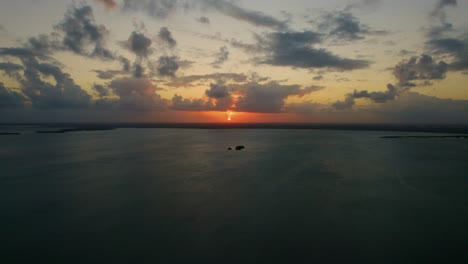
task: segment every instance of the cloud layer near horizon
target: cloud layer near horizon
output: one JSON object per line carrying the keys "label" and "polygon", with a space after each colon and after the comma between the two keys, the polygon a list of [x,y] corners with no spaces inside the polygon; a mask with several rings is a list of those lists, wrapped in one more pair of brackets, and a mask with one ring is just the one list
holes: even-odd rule
{"label": "cloud layer near horizon", "polygon": [[[468,67],[468,33],[453,23],[448,10],[461,4],[455,0],[440,0],[428,8],[427,20],[421,21],[420,44],[423,48],[414,53],[411,48],[395,47],[401,59],[392,66],[387,65],[387,81],[367,83],[365,79],[358,77],[363,73],[378,72],[381,66],[378,55],[365,53],[360,45],[374,45],[388,49],[400,44],[393,40],[394,30],[373,25],[363,19],[361,13],[370,8],[375,10],[384,4],[380,1],[359,1],[315,14],[305,11],[301,14],[284,11],[275,16],[267,6],[263,9],[250,8],[248,2],[221,0],[170,1],[166,0],[96,0],[69,5],[60,19],[50,25],[50,31],[26,36],[16,45],[0,47],[0,109],[83,109],[92,111],[171,112],[225,112],[318,114],[369,111],[385,116],[384,111],[392,112],[388,107],[405,98],[407,116],[416,109],[409,106],[413,100],[416,106],[422,101],[427,101],[448,115],[452,111],[463,111],[455,116],[466,116],[462,106],[467,98],[449,101],[422,93],[424,87],[434,87],[450,79],[451,74],[458,74],[465,78]],[[76,73],[68,65],[90,60],[88,84],[76,79]],[[126,19],[135,27],[123,33],[106,21],[110,15]],[[194,24],[182,30],[181,17],[187,17]],[[229,37],[221,32],[212,32],[221,28],[237,33]],[[74,61],[61,61],[63,56],[74,56]],[[219,23],[223,19],[236,22],[232,24]],[[134,18],[135,14],[146,16],[141,20]],[[4,32],[16,32],[3,26]],[[460,107],[449,107],[451,101]],[[343,83],[350,83],[343,91]]]}

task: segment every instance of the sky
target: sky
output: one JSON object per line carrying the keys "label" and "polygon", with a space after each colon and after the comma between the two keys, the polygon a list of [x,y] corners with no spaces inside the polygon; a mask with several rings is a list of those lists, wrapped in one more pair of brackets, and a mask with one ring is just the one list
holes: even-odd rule
{"label": "sky", "polygon": [[326,1],[312,0],[97,0],[75,1],[53,0],[2,0],[0,4],[0,122],[210,122],[353,123],[468,123],[468,1],[452,0],[330,0]]}

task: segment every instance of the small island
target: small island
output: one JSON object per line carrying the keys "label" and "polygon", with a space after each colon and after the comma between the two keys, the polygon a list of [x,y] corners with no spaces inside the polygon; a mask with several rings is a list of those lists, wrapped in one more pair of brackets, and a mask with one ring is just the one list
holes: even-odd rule
{"label": "small island", "polygon": [[432,135],[429,135],[425,136],[384,136],[380,138],[389,139],[393,139],[412,138],[425,139],[432,138],[452,138],[463,139],[468,138],[468,135],[453,135],[447,136],[449,135],[440,136]]}
{"label": "small island", "polygon": [[15,132],[0,132],[0,136],[1,136],[4,135],[2,136],[15,135],[21,135],[21,133]]}
{"label": "small island", "polygon": [[55,130],[44,130],[36,131],[36,133],[43,134],[60,134],[73,132],[90,131],[103,131],[112,130],[115,128],[105,127],[84,127],[80,128],[70,128]]}

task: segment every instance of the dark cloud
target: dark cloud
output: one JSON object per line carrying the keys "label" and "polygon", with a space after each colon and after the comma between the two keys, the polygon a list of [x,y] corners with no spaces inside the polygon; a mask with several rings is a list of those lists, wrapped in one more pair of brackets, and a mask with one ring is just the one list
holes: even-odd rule
{"label": "dark cloud", "polygon": [[126,58],[122,56],[121,57],[120,55],[119,60],[122,65],[123,69],[123,71],[128,72],[130,72],[131,66],[130,60],[129,60]]}
{"label": "dark cloud", "polygon": [[312,92],[316,89],[312,88],[301,89],[300,85],[282,85],[277,82],[270,82],[265,84],[255,83],[250,83],[235,87],[236,92],[240,94],[237,101],[235,110],[241,112],[277,113],[282,111],[285,104],[286,99],[291,96],[303,96]]}
{"label": "dark cloud", "polygon": [[137,63],[136,62],[133,66],[134,70],[133,75],[135,78],[142,78],[144,75],[145,69],[141,64]]}
{"label": "dark cloud", "polygon": [[141,33],[134,31],[130,36],[128,40],[122,43],[124,47],[128,49],[141,58],[147,58],[152,52],[152,51],[151,47],[152,43],[151,39],[147,37],[142,33]]}
{"label": "dark cloud", "polygon": [[224,83],[230,81],[241,83],[239,82],[245,82],[248,78],[248,76],[244,74],[232,73],[212,73],[214,74],[198,75],[191,75],[179,77],[175,78],[170,82],[166,84],[170,87],[176,88],[183,87],[189,87],[193,86],[197,82],[209,80],[214,80],[218,82]]}
{"label": "dark cloud", "polygon": [[[131,11],[142,12],[152,17],[162,19],[166,18],[178,10],[190,10],[199,7],[203,9],[212,9],[232,18],[249,23],[256,26],[261,26],[281,30],[287,29],[287,23],[267,14],[257,11],[248,10],[239,6],[232,1],[220,0],[201,0],[197,1],[181,0],[123,0],[121,7],[123,11]],[[202,23],[206,23],[210,21],[206,17],[202,17],[196,20]]]}
{"label": "dark cloud", "polygon": [[229,51],[228,51],[226,46],[222,46],[224,47],[221,47],[216,55],[216,59],[212,64],[214,67],[219,68],[223,63],[229,59]]}
{"label": "dark cloud", "polygon": [[300,97],[303,97],[311,93],[319,91],[325,89],[325,87],[324,86],[312,85],[310,86],[308,86],[298,91],[296,95]]}
{"label": "dark cloud", "polygon": [[119,70],[93,70],[97,75],[98,78],[105,80],[109,80],[114,78],[119,75],[125,74],[126,72]]}
{"label": "dark cloud", "polygon": [[[32,58],[22,60],[25,68],[24,75],[24,79],[19,80],[22,85],[22,91],[31,101],[34,107],[39,108],[85,108],[89,106],[91,102],[91,97],[88,93],[75,83],[73,79],[66,73],[65,73],[57,66],[45,63],[38,63],[36,59]],[[54,84],[42,80],[41,76],[52,77],[55,82]]]}
{"label": "dark cloud", "polygon": [[[54,29],[63,34],[62,45],[64,49],[69,50],[77,54],[86,56],[103,58],[104,59],[113,59],[114,55],[105,46],[106,39],[109,33],[106,27],[102,25],[97,25],[95,22],[92,7],[85,5],[80,7],[72,6],[67,12],[63,21],[56,25]],[[42,47],[47,46],[45,43],[40,43]],[[46,40],[39,37],[37,40]],[[48,45],[53,47],[53,43]]]}
{"label": "dark cloud", "polygon": [[164,43],[168,45],[169,48],[174,48],[177,44],[176,40],[173,38],[172,34],[167,27],[161,27],[161,28],[158,34],[159,39],[163,41]]}
{"label": "dark cloud", "polygon": [[449,70],[462,71],[468,69],[468,38],[466,32],[461,36],[455,37],[453,33],[456,31],[451,23],[448,22],[446,15],[445,8],[449,6],[457,6],[457,0],[439,0],[431,13],[431,17],[437,19],[436,23],[430,26],[427,32],[427,46],[430,51],[438,55],[447,57],[452,60],[449,64]]}
{"label": "dark cloud", "polygon": [[42,54],[33,51],[27,48],[0,48],[0,56],[9,56],[21,58],[29,58],[39,56]]}
{"label": "dark cloud", "polygon": [[211,23],[209,18],[204,16],[202,16],[196,19],[196,21],[198,21],[200,23],[205,24],[209,24]]}
{"label": "dark cloud", "polygon": [[453,7],[458,5],[456,0],[439,0],[434,8],[434,9],[430,14],[430,16],[436,24],[432,24],[429,28],[427,34],[430,39],[441,38],[445,33],[450,32],[454,30],[453,25],[449,22],[447,20],[446,9],[449,5]]}
{"label": "dark cloud", "polygon": [[157,18],[165,18],[177,10],[178,6],[182,1],[174,0],[123,0],[122,7],[123,10],[132,11],[138,11],[143,12],[150,16]]}
{"label": "dark cloud", "polygon": [[150,79],[145,78],[141,78],[123,77],[125,78],[116,79],[110,82],[109,85],[110,90],[119,98],[115,99],[101,99],[96,101],[96,107],[103,109],[115,109],[135,111],[149,111],[156,110],[158,111],[166,109],[167,100],[164,99],[157,93],[160,89],[152,83]]}
{"label": "dark cloud", "polygon": [[98,93],[99,97],[101,97],[101,98],[109,95],[110,93],[109,94],[109,89],[103,85],[99,84],[94,84],[92,88]]}
{"label": "dark cloud", "polygon": [[258,46],[266,53],[265,57],[256,58],[257,63],[279,66],[288,66],[300,68],[331,68],[339,70],[353,70],[369,67],[369,62],[365,60],[358,60],[343,58],[333,54],[327,50],[311,47],[313,45],[321,42],[320,34],[310,31],[305,31],[301,32],[277,32],[265,34],[264,36],[257,36]]}
{"label": "dark cloud", "polygon": [[382,0],[360,0],[355,3],[347,5],[345,8],[346,12],[347,11],[354,9],[370,9],[368,8],[374,9],[379,6],[382,2]]}
{"label": "dark cloud", "polygon": [[401,51],[400,49],[399,55],[402,56],[406,57],[409,56],[414,55],[416,52],[403,49]]}
{"label": "dark cloud", "polygon": [[114,0],[96,0],[97,2],[102,4],[106,7],[110,9],[113,9],[117,7],[117,2]]}
{"label": "dark cloud", "polygon": [[25,98],[19,93],[11,90],[5,87],[3,83],[0,82],[0,109],[11,108],[18,108],[23,107],[25,102]]}
{"label": "dark cloud", "polygon": [[28,38],[28,43],[25,45],[32,50],[38,53],[45,54],[49,54],[57,50],[63,49],[59,37],[55,34],[50,35],[42,34],[40,36]]}
{"label": "dark cloud", "polygon": [[431,16],[439,19],[443,22],[447,21],[446,20],[446,18],[445,7],[450,6],[457,6],[457,0],[438,0],[438,1],[434,9],[431,13]]}
{"label": "dark cloud", "polygon": [[423,55],[419,57],[413,57],[407,61],[403,61],[396,65],[393,70],[393,74],[398,81],[398,84],[402,87],[412,87],[418,85],[413,81],[423,81],[425,84],[432,80],[438,80],[445,79],[448,68],[448,64],[443,61],[436,62],[431,56],[427,55]]}
{"label": "dark cloud", "polygon": [[272,81],[267,83],[251,82],[247,82],[235,84],[227,84],[220,82],[210,84],[210,88],[205,91],[206,98],[194,99],[188,99],[178,95],[174,95],[172,109],[176,110],[193,111],[225,111],[229,110],[241,112],[277,113],[283,111],[288,97],[295,96],[302,97],[313,92],[323,89],[323,87],[317,86],[311,86],[304,88],[298,85],[283,85],[278,82]]}
{"label": "dark cloud", "polygon": [[363,111],[374,113],[384,118],[386,117],[392,120],[397,120],[404,123],[440,123],[451,123],[456,124],[465,123],[468,118],[468,101],[464,100],[444,99],[412,92],[401,94],[397,100],[389,102],[378,107],[372,107]]}
{"label": "dark cloud", "polygon": [[391,84],[387,84],[387,90],[383,92],[368,92],[367,90],[357,91],[356,90],[352,93],[347,95],[346,96],[344,101],[338,101],[333,104],[333,107],[339,110],[343,110],[351,108],[355,105],[355,100],[363,98],[364,99],[368,99],[376,103],[383,103],[394,100],[398,96],[399,92],[397,88]]}
{"label": "dark cloud", "polygon": [[221,84],[217,84],[213,83],[211,84],[210,85],[210,89],[206,90],[205,92],[206,96],[210,98],[214,98],[218,99],[223,98],[230,96],[230,94],[228,86]]}
{"label": "dark cloud", "polygon": [[17,64],[9,62],[0,63],[0,71],[4,71],[7,75],[14,78],[18,78],[19,75],[18,75],[20,71],[21,71],[24,69],[22,65]]}
{"label": "dark cloud", "polygon": [[324,79],[325,78],[321,75],[316,75],[318,76],[314,76],[313,79],[313,80],[318,81],[320,81]]}
{"label": "dark cloud", "polygon": [[158,61],[157,70],[160,76],[169,76],[174,77],[176,73],[179,68],[178,62],[178,58],[175,56],[161,56]]}
{"label": "dark cloud", "polygon": [[245,9],[237,5],[233,2],[224,0],[203,0],[205,7],[214,9],[221,13],[238,20],[246,22],[256,26],[261,26],[279,30],[284,30],[288,27],[286,21],[282,21],[274,17],[270,16],[258,11],[254,11]]}
{"label": "dark cloud", "polygon": [[240,49],[244,51],[245,52],[255,54],[263,51],[259,45],[245,43],[235,39],[233,38],[229,40],[224,40],[225,42],[230,44],[232,47]]}
{"label": "dark cloud", "polygon": [[[0,56],[9,56],[18,58],[23,65],[15,65],[6,63],[2,64],[5,70],[12,70],[12,77],[16,79],[19,83],[22,94],[28,99],[33,107],[46,109],[57,108],[85,108],[89,106],[91,102],[91,96],[84,90],[80,86],[76,84],[69,74],[65,73],[56,65],[44,62],[40,63],[37,58],[45,59],[39,54],[37,54],[28,49],[22,48],[0,48]],[[19,70],[21,66],[23,73],[15,72]],[[54,80],[49,83],[50,79]]]}
{"label": "dark cloud", "polygon": [[313,22],[318,24],[318,29],[325,34],[328,34],[329,37],[333,38],[338,41],[350,41],[363,39],[367,36],[372,35],[385,35],[389,33],[383,30],[373,30],[368,26],[361,23],[357,17],[348,11],[336,11],[334,12],[326,13],[320,18],[318,22]]}
{"label": "dark cloud", "polygon": [[422,55],[419,57],[413,57],[407,61],[402,61],[393,68],[393,74],[398,82],[396,86],[389,84],[387,86],[387,90],[383,92],[369,92],[366,90],[357,91],[356,89],[353,93],[345,95],[345,100],[334,102],[333,107],[339,110],[344,110],[354,107],[356,99],[368,99],[376,103],[383,103],[395,100],[401,95],[407,92],[414,87],[421,85],[428,85],[433,80],[440,80],[445,79],[448,68],[448,64],[443,61],[436,62],[430,55]]}
{"label": "dark cloud", "polygon": [[184,60],[178,60],[178,62],[179,68],[183,68],[187,69],[191,67],[192,67],[192,66],[195,62],[196,61]]}
{"label": "dark cloud", "polygon": [[468,69],[468,38],[440,38],[438,39],[433,39],[428,42],[428,44],[432,51],[438,54],[446,55],[450,56],[452,60],[449,66],[450,70],[458,71],[462,71]]}
{"label": "dark cloud", "polygon": [[205,99],[188,99],[176,94],[172,99],[172,104],[171,109],[179,111],[226,111],[230,109],[234,101],[232,97],[228,96],[223,98],[213,99],[203,100]]}

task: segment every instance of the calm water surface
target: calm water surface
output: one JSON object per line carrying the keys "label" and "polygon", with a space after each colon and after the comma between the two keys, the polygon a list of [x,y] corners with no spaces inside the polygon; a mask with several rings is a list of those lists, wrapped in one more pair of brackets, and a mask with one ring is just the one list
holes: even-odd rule
{"label": "calm water surface", "polygon": [[[381,139],[380,136],[407,134],[411,133],[350,131],[239,129],[221,130],[169,129],[128,129],[60,134],[34,134],[32,128],[23,128],[23,136],[0,136],[0,263],[435,263],[468,263],[468,139]],[[226,151],[237,145],[245,145],[244,151]]]}

